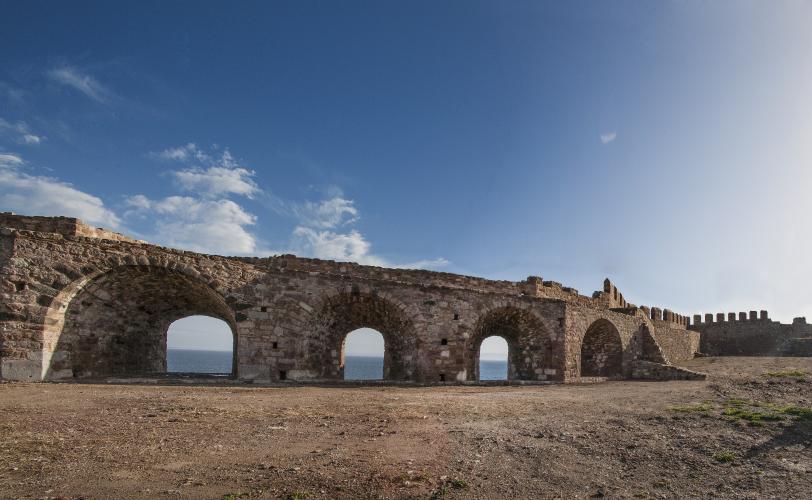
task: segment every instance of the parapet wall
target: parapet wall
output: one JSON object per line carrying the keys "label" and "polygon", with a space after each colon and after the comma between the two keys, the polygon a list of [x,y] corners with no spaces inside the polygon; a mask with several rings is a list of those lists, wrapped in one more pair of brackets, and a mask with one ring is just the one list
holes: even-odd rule
{"label": "parapet wall", "polygon": [[707,355],[720,356],[809,356],[812,343],[812,325],[807,324],[805,318],[796,318],[791,325],[770,320],[767,310],[733,313],[727,313],[705,314],[703,319],[701,315],[694,315],[694,323],[690,329],[700,332],[700,352]]}

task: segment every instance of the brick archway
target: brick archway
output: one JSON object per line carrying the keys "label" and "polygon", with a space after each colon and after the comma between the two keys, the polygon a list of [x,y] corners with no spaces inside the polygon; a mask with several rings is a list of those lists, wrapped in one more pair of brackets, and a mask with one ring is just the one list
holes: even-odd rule
{"label": "brick archway", "polygon": [[609,321],[605,319],[599,319],[592,323],[585,333],[581,344],[580,375],[586,377],[621,377],[623,372],[623,347],[620,335],[616,327]]}
{"label": "brick archway", "polygon": [[[79,378],[113,375],[145,374],[166,371],[166,338],[168,327],[173,321],[192,315],[204,315],[223,320],[231,327],[232,332],[236,332],[233,312],[222,296],[205,283],[180,271],[150,266],[121,266],[82,280],[76,286],[69,288],[69,295],[63,298],[65,308],[52,308],[52,321],[55,327],[50,333],[54,347],[44,375],[48,379]],[[234,335],[234,350],[236,354],[237,339]],[[232,374],[235,369],[232,362]]]}

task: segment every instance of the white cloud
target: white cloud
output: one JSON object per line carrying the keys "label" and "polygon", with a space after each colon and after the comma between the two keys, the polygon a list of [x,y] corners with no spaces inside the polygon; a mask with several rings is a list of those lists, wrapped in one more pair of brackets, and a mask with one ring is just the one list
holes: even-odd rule
{"label": "white cloud", "polygon": [[171,173],[180,188],[187,192],[199,194],[209,198],[214,198],[230,194],[235,194],[251,198],[261,190],[253,179],[255,172],[247,168],[240,166],[227,149],[217,156],[208,153],[202,150],[194,143],[189,143],[178,147],[166,149],[157,153],[151,153],[151,156],[166,160],[177,161],[190,164],[186,169],[172,171]]}
{"label": "white cloud", "polygon": [[195,143],[189,143],[178,147],[166,149],[157,153],[152,153],[153,156],[167,160],[184,161],[195,160],[203,162],[208,162],[210,159],[209,155],[199,149]]}
{"label": "white cloud", "polygon": [[435,259],[425,259],[416,261],[409,263],[392,265],[391,267],[406,269],[432,269],[441,268],[446,266],[451,262],[444,258],[437,258]]}
{"label": "white cloud", "polygon": [[46,138],[43,136],[39,136],[32,133],[29,127],[25,122],[21,121],[14,123],[9,122],[1,117],[0,120],[0,136],[6,136],[15,142],[19,144],[34,145],[39,144]]}
{"label": "white cloud", "polygon": [[77,189],[69,184],[50,177],[31,175],[20,170],[24,162],[17,154],[0,154],[0,205],[4,209],[32,215],[61,216],[77,217],[89,223],[115,229],[119,226],[120,220],[114,212],[106,207],[101,199]]}
{"label": "white cloud", "polygon": [[178,171],[172,173],[180,187],[185,191],[199,193],[208,197],[214,197],[226,194],[236,194],[250,198],[260,190],[252,178],[256,174],[252,171],[241,167],[233,168],[218,166],[205,169],[194,168]]}
{"label": "white cloud", "polygon": [[256,223],[256,217],[235,202],[226,199],[210,200],[186,196],[172,196],[159,200],[152,200],[143,195],[135,195],[127,199],[127,204],[132,210],[127,213],[154,216],[155,232],[151,237],[159,244],[201,252],[228,255],[249,255],[257,252],[257,239],[246,228]]}
{"label": "white cloud", "polygon": [[354,229],[345,234],[327,230],[318,230],[298,225],[293,232],[293,253],[298,255],[330,260],[356,262],[360,264],[394,268],[415,269],[438,268],[448,265],[449,261],[443,258],[423,260],[402,264],[394,264],[379,256],[375,255],[371,252],[371,245],[359,231]]}
{"label": "white cloud", "polygon": [[144,195],[140,194],[129,197],[126,201],[126,205],[132,209],[131,212],[141,212],[150,210],[152,206],[152,201]]}
{"label": "white cloud", "polygon": [[293,211],[304,226],[326,229],[333,228],[340,225],[353,223],[359,219],[359,213],[353,201],[338,196],[323,200],[317,203],[309,201],[293,206]]}
{"label": "white cloud", "polygon": [[600,135],[600,140],[603,145],[613,142],[616,138],[617,137],[617,133],[613,131],[612,132],[608,132]]}
{"label": "white cloud", "polygon": [[298,254],[323,259],[354,262],[371,265],[382,266],[386,265],[384,260],[370,253],[371,245],[358,230],[353,230],[343,234],[330,231],[320,231],[302,226],[298,226],[293,230],[294,246]]}
{"label": "white cloud", "polygon": [[58,83],[74,89],[82,93],[88,97],[100,103],[108,103],[112,97],[112,93],[104,86],[91,76],[86,74],[83,74],[75,68],[68,66],[52,70],[47,73],[50,78]]}

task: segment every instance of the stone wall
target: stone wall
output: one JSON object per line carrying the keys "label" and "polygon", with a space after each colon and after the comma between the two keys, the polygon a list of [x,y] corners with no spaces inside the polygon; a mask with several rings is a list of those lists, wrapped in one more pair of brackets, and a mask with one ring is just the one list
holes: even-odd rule
{"label": "stone wall", "polygon": [[54,233],[69,236],[80,236],[120,241],[127,241],[132,242],[137,241],[124,235],[103,229],[89,226],[76,218],[62,217],[25,216],[7,212],[0,212],[0,227],[14,228],[37,232]]}
{"label": "stone wall", "polygon": [[656,343],[665,354],[665,357],[672,363],[676,363],[694,358],[696,353],[700,351],[700,336],[699,332],[694,331],[683,328],[674,327],[673,323],[653,321],[652,326],[651,333],[654,338]]}
{"label": "stone wall", "polygon": [[783,324],[769,319],[767,311],[733,313],[717,313],[715,319],[713,314],[707,314],[703,317],[699,315],[694,316],[694,324],[690,327],[700,334],[700,350],[703,354],[715,356],[809,356],[808,342],[812,342],[812,325],[807,324],[805,318],[796,318],[792,324]]}
{"label": "stone wall", "polygon": [[630,377],[635,359],[667,364],[692,355],[697,333],[686,330],[682,317],[632,305],[606,280],[603,289],[588,297],[558,283],[533,276],[518,283],[420,270],[390,269],[283,255],[269,258],[234,258],[205,255],[155,246],[87,226],[75,219],[30,217],[2,214],[0,236],[0,378],[14,380],[57,380],[166,371],[166,332],[171,321],[197,313],[222,319],[231,326],[234,337],[234,376],[246,380],[273,381],[283,380],[320,381],[343,379],[346,334],[362,326],[377,329],[385,339],[384,378],[424,382],[458,382],[478,380],[479,348],[485,337],[502,336],[509,345],[509,378],[513,380],[577,382],[582,375],[611,378]]}

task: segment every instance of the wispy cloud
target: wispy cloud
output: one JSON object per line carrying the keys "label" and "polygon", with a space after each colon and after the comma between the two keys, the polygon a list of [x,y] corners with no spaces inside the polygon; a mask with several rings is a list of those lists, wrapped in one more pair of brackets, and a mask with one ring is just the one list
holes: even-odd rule
{"label": "wispy cloud", "polygon": [[600,140],[603,145],[608,144],[612,142],[616,139],[617,135],[617,133],[613,131],[612,132],[608,132],[600,135]]}
{"label": "wispy cloud", "polygon": [[227,194],[236,194],[250,198],[260,190],[253,178],[254,172],[244,168],[232,168],[217,166],[204,169],[195,168],[174,172],[173,175],[181,188],[186,191],[197,193],[207,197],[215,197]]}
{"label": "wispy cloud", "polygon": [[26,122],[20,121],[13,123],[6,120],[0,117],[0,137],[8,137],[13,141],[19,144],[30,145],[35,145],[39,144],[46,139],[44,136],[33,134]]}
{"label": "wispy cloud", "polygon": [[165,160],[184,161],[182,162],[193,160],[204,162],[210,161],[210,156],[199,148],[195,143],[188,143],[181,146],[165,149],[159,152],[150,153],[151,156]]}
{"label": "wispy cloud", "polygon": [[331,260],[355,262],[360,264],[393,268],[416,269],[437,269],[448,265],[449,261],[445,258],[427,259],[406,263],[400,263],[392,262],[372,252],[372,245],[361,232],[355,229],[343,233],[327,230],[319,230],[298,225],[293,232],[291,253],[302,256]]}
{"label": "wispy cloud", "polygon": [[90,75],[84,74],[74,67],[68,66],[63,67],[50,70],[47,74],[52,80],[60,84],[74,89],[97,102],[104,104],[109,103],[113,96],[112,92]]}
{"label": "wispy cloud", "polygon": [[15,167],[23,164],[24,162],[20,156],[15,154],[9,153],[0,153],[0,168],[6,168]]}
{"label": "wispy cloud", "polygon": [[0,81],[0,97],[6,98],[11,104],[19,106],[25,104],[25,97],[26,93],[24,90],[14,87],[10,85],[5,82]]}
{"label": "wispy cloud", "polygon": [[89,223],[117,229],[121,221],[113,211],[106,207],[101,199],[80,190],[67,183],[51,177],[32,175],[23,171],[25,163],[21,156],[11,153],[2,153],[0,157],[0,205],[3,209],[21,212],[26,214],[51,216],[66,215],[80,218]]}
{"label": "wispy cloud", "polygon": [[185,164],[186,168],[169,172],[178,185],[184,191],[211,198],[232,194],[251,198],[261,191],[253,178],[256,172],[241,166],[227,148],[221,154],[213,151],[207,153],[192,142],[178,147],[169,148],[156,153],[150,153],[150,156],[164,160],[175,161]]}
{"label": "wispy cloud", "polygon": [[353,200],[349,200],[339,196],[335,196],[318,202],[307,201],[302,203],[293,204],[292,209],[293,213],[300,221],[304,226],[326,229],[356,222],[359,217],[359,211],[354,205]]}

